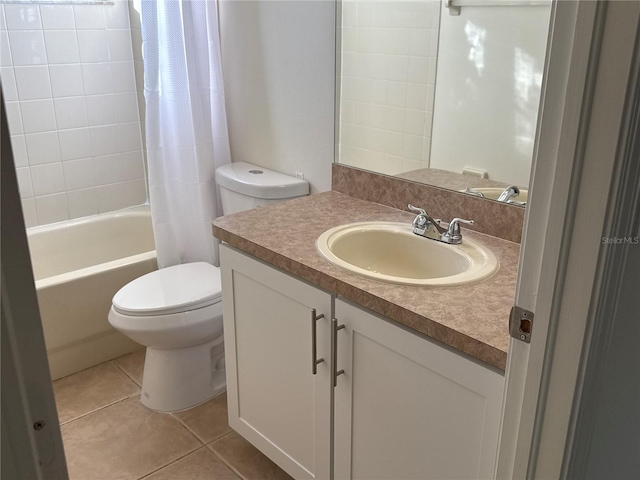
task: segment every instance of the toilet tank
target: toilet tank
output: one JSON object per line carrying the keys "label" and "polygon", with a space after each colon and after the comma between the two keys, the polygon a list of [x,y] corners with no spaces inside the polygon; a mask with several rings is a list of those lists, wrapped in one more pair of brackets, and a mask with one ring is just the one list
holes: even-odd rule
{"label": "toilet tank", "polygon": [[216,182],[220,188],[223,212],[226,215],[254,208],[258,206],[281,202],[290,199],[309,195],[309,185],[307,181],[294,177],[276,172],[244,162],[236,162],[217,168],[215,174]]}

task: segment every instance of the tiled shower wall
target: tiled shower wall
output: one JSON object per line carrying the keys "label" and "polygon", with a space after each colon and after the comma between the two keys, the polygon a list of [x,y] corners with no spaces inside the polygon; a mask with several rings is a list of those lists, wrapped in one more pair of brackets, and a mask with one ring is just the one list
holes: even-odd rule
{"label": "tiled shower wall", "polygon": [[340,163],[391,175],[429,166],[429,162],[435,86],[440,4],[439,0],[381,2],[372,0],[342,0],[342,4],[339,157]]}
{"label": "tiled shower wall", "polygon": [[144,203],[147,196],[130,22],[126,0],[116,0],[114,5],[85,5],[5,4],[0,6],[0,73],[6,105],[20,191],[27,226],[41,225],[115,210]]}

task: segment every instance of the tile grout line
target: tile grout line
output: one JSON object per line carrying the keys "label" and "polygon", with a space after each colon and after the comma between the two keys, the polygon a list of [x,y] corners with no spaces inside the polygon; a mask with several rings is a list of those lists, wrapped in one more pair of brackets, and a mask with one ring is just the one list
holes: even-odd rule
{"label": "tile grout line", "polygon": [[249,480],[243,475],[231,464],[220,454],[214,450],[211,446],[216,442],[227,436],[234,432],[233,430],[223,435],[217,439],[211,442],[207,445],[205,447],[224,464],[236,474],[240,479],[245,480]]}
{"label": "tile grout line", "polygon": [[93,410],[79,416],[66,421],[60,424],[60,426],[66,425],[89,415],[93,414],[110,407],[127,400],[136,396],[140,394],[140,391],[135,393],[127,396]]}
{"label": "tile grout line", "polygon": [[143,475],[142,477],[138,477],[137,480],[142,480],[161,470],[162,470],[193,454],[203,448],[202,446],[199,446],[195,449],[190,451],[176,459],[175,459],[164,465]]}
{"label": "tile grout line", "polygon": [[133,378],[133,376],[129,374],[126,370],[117,363],[116,360],[122,357],[118,357],[118,358],[112,360],[113,365],[117,368],[124,374],[139,387],[142,388],[142,386],[137,380]]}

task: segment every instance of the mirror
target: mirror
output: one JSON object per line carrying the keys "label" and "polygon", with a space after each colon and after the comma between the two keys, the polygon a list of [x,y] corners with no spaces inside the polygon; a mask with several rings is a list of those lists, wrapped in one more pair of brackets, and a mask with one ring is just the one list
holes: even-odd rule
{"label": "mirror", "polygon": [[551,7],[551,0],[404,0],[398,1],[342,0],[337,17],[338,82],[337,95],[337,163],[519,205],[526,203],[538,114]]}

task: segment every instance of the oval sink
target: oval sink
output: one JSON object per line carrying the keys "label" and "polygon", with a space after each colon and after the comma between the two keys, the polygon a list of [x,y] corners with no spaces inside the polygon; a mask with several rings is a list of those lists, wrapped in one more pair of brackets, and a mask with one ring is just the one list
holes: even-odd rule
{"label": "oval sink", "polygon": [[[485,196],[483,197],[488,199],[497,200],[500,195],[504,190],[504,188],[498,187],[469,187],[472,191],[481,193]],[[515,204],[519,202],[525,204],[527,203],[528,197],[528,189],[520,189],[520,194],[512,198]],[[465,193],[471,193],[464,190],[459,191]]]}
{"label": "oval sink", "polygon": [[359,222],[336,227],[326,231],[318,239],[316,243],[318,251],[331,263],[348,271],[384,282],[409,285],[453,286],[477,282],[490,276],[498,269],[498,261],[491,251],[479,244],[465,238],[461,245],[450,245],[413,234],[412,227],[402,223],[384,222]]}

